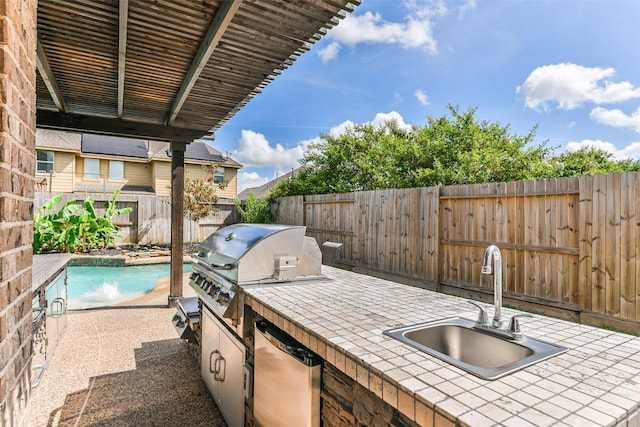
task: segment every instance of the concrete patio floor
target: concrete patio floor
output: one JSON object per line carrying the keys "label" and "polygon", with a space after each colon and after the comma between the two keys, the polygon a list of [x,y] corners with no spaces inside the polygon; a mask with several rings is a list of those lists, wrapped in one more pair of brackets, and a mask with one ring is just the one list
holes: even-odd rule
{"label": "concrete patio floor", "polygon": [[[185,342],[178,338],[170,320],[176,309],[167,307],[168,282],[160,281],[155,291],[137,300],[111,308],[69,312],[67,326],[41,384],[32,391],[31,408],[31,426],[35,426],[227,426],[201,378],[198,366]],[[184,296],[194,296],[193,292],[185,279]]]}

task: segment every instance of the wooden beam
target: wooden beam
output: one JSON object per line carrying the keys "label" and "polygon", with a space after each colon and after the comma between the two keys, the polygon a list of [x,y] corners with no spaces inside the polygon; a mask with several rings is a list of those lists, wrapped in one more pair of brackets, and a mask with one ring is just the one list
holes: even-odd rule
{"label": "wooden beam", "polygon": [[43,79],[46,86],[58,110],[68,113],[68,110],[59,86],[52,71],[46,55],[42,47],[39,37],[37,39],[37,62],[36,60],[37,69]]}
{"label": "wooden beam", "polygon": [[218,10],[212,21],[206,34],[202,41],[190,67],[174,100],[170,109],[165,123],[172,126],[183,105],[201,73],[234,16],[242,3],[242,0],[232,0],[221,2]]}
{"label": "wooden beam", "polygon": [[183,212],[184,202],[184,157],[187,144],[183,142],[172,141],[171,145],[171,245],[170,280],[170,286],[168,300],[168,305],[173,308],[177,303],[178,298],[183,297],[183,242],[184,216]]}
{"label": "wooden beam", "polygon": [[138,138],[166,141],[179,141],[190,142],[209,134],[208,130],[175,127],[130,121],[120,119],[84,116],[38,109],[36,117],[37,121],[37,127],[41,128],[91,133],[105,135]]}
{"label": "wooden beam", "polygon": [[118,63],[118,78],[117,101],[117,114],[118,118],[123,118],[124,93],[125,71],[126,57],[127,35],[128,11],[128,0],[120,0],[119,7],[119,40]]}

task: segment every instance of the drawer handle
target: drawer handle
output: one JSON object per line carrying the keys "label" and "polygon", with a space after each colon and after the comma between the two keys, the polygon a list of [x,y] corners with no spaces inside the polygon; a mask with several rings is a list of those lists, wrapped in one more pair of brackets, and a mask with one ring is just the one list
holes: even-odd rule
{"label": "drawer handle", "polygon": [[216,349],[210,353],[209,360],[209,369],[210,373],[214,374],[214,379],[218,372],[216,366],[218,359],[217,357],[213,364],[212,363],[212,359],[214,355],[219,354],[220,354],[220,351]]}
{"label": "drawer handle", "polygon": [[52,300],[51,311],[51,317],[54,318],[61,317],[64,313],[64,306],[65,300],[62,298],[56,298]]}
{"label": "drawer handle", "polygon": [[225,380],[226,365],[226,361],[222,355],[218,356],[220,357],[217,357],[214,363],[215,371],[214,376],[214,380],[219,381],[221,382]]}

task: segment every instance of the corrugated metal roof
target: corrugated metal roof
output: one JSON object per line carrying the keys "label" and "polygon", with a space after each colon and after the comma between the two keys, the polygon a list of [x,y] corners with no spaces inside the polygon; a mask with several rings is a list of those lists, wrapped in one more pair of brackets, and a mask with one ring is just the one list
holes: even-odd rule
{"label": "corrugated metal roof", "polygon": [[38,31],[37,121],[38,127],[152,139],[190,141],[218,129],[345,15],[361,0],[127,0],[38,0]]}

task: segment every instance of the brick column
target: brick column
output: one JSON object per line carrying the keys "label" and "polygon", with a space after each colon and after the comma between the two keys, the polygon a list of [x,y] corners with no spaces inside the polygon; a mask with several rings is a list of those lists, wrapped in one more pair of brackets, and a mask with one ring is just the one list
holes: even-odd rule
{"label": "brick column", "polygon": [[31,318],[32,281],[33,193],[35,165],[36,55],[36,16],[37,0],[0,0],[0,358],[0,426],[29,426],[30,415],[31,351],[32,329]]}

